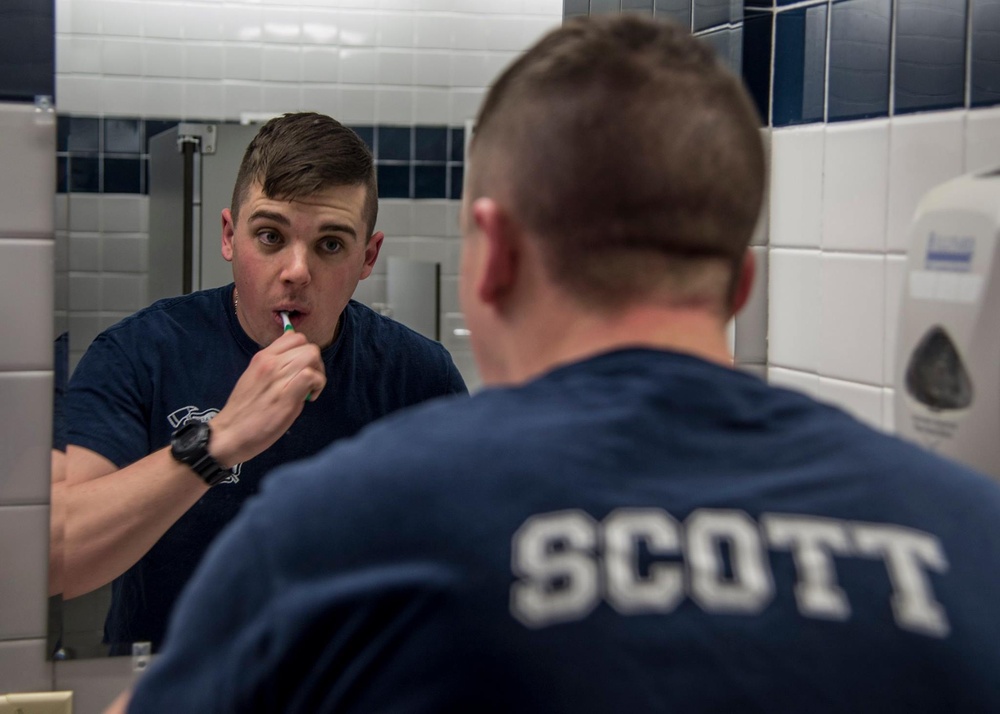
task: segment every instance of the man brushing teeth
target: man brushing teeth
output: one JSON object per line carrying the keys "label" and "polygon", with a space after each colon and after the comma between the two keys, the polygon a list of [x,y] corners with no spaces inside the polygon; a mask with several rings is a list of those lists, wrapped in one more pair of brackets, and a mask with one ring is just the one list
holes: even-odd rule
{"label": "man brushing teeth", "polygon": [[[334,341],[340,317],[359,281],[368,277],[372,271],[384,238],[381,232],[372,232],[378,199],[368,196],[372,188],[363,184],[330,186],[308,195],[275,195],[275,190],[267,191],[258,176],[241,176],[237,180],[239,196],[234,191],[234,209],[223,210],[222,255],[232,263],[237,294],[236,313],[245,331],[259,344],[266,346],[283,333],[280,311],[287,311],[297,333],[302,331],[312,343],[324,349]],[[241,179],[250,179],[244,187],[239,186]],[[281,194],[295,190],[288,186]]]}
{"label": "man brushing teeth", "polygon": [[[302,112],[277,118],[264,125],[243,156],[230,207],[222,211],[222,256],[233,265],[233,284],[160,301],[108,329],[95,340],[74,373],[68,397],[68,516],[65,537],[66,597],[74,597],[114,581],[104,635],[112,654],[131,652],[131,642],[149,641],[158,649],[172,604],[213,538],[257,490],[264,473],[279,464],[308,456],[392,411],[442,395],[465,392],[465,386],[448,353],[439,345],[351,300],[358,283],[371,274],[385,236],[376,230],[377,188],[371,153],[355,133],[327,116]],[[285,331],[281,313],[285,312],[293,329]]]}

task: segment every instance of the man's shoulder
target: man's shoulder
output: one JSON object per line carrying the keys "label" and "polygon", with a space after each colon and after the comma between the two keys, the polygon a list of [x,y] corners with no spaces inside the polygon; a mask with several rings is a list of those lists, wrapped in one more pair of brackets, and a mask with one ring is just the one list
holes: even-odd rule
{"label": "man's shoulder", "polygon": [[148,330],[159,325],[183,325],[189,328],[194,327],[198,319],[215,314],[218,306],[231,286],[226,286],[198,291],[184,295],[160,299],[143,308],[108,328],[103,334],[110,335],[137,334],[140,338],[144,334],[149,337]]}
{"label": "man's shoulder", "polygon": [[410,402],[421,401],[427,397],[466,391],[465,385],[448,351],[442,344],[419,333],[407,326],[381,314],[362,304],[352,300],[345,309],[347,317],[348,333],[336,349],[334,359],[348,359],[377,368],[368,372],[384,382],[408,385],[403,391],[415,389],[417,394],[410,391]]}

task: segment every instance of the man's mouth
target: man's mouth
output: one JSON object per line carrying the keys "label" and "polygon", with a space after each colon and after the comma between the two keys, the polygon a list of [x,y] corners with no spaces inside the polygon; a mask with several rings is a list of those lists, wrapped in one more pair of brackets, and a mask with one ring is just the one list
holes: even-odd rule
{"label": "man's mouth", "polygon": [[279,326],[283,326],[282,316],[282,312],[286,313],[293,327],[297,329],[302,320],[305,318],[306,314],[296,309],[283,309],[275,311],[274,318]]}

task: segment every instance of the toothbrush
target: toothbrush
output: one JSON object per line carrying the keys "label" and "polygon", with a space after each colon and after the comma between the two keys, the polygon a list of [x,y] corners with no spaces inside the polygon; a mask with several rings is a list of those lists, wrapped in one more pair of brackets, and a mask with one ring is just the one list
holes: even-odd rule
{"label": "toothbrush", "polygon": [[[289,318],[289,313],[285,311],[279,311],[282,320],[284,332],[293,331],[295,330]],[[309,403],[312,399],[311,391],[306,397],[305,401]]]}

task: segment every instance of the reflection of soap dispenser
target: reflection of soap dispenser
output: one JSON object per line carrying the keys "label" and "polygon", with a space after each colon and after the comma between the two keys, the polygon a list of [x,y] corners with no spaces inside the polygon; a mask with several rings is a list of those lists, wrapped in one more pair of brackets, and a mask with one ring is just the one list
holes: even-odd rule
{"label": "reflection of soap dispenser", "polygon": [[905,280],[895,366],[895,421],[897,434],[1000,479],[1000,249],[1000,169],[989,172],[964,176],[940,185],[925,195],[918,208],[912,230]]}

